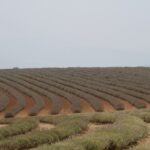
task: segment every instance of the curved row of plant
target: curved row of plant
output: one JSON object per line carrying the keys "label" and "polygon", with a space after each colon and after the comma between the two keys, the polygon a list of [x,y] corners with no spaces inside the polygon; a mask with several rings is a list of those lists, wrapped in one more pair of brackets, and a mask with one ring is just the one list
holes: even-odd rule
{"label": "curved row of plant", "polygon": [[[110,149],[116,150],[120,150],[142,138],[147,135],[148,131],[146,124],[140,119],[139,118],[145,119],[148,114],[149,116],[149,112],[145,112],[137,111],[139,112],[134,112],[131,114],[124,114],[124,113],[119,115],[117,114],[104,113],[88,116],[90,118],[89,120],[90,122],[99,123],[114,123],[113,125],[108,128],[101,128],[92,133],[88,133],[84,135],[84,134],[80,136],[74,137],[68,140],[54,144],[50,144],[50,145],[47,144],[34,149],[35,150],[41,150],[39,149],[46,150],[59,150],[57,149],[66,150],[112,150]],[[150,122],[150,117],[145,120],[145,121]],[[136,114],[137,117],[133,116]]]}
{"label": "curved row of plant", "polygon": [[60,89],[66,92],[77,96],[86,100],[95,110],[96,111],[103,111],[103,107],[100,101],[100,99],[94,96],[83,91],[79,89],[71,88],[73,87],[66,86],[62,84],[57,83],[49,79],[39,78],[41,77],[35,77],[31,74],[30,73],[26,74],[27,73],[21,73],[22,77],[23,75],[25,79],[26,76],[26,81],[30,79],[28,78],[32,79],[32,82],[31,80],[29,81],[33,84],[37,84],[36,85],[40,82],[42,85],[43,83],[43,88],[47,88],[46,87],[50,88],[54,88],[54,87],[58,89],[58,90]]}
{"label": "curved row of plant", "polygon": [[[20,92],[24,94],[30,96],[28,97],[32,97],[35,103],[33,107],[31,109],[29,113],[29,115],[35,115],[44,107],[44,103],[43,99],[40,95],[33,91],[32,91],[28,88],[21,85],[17,82],[12,79],[12,77],[8,77],[6,74],[2,75],[1,73],[0,78],[0,82],[6,84],[4,85],[9,85],[7,86],[11,87],[11,91],[15,90],[16,91],[17,91],[17,93],[21,93]],[[22,110],[25,106],[25,97],[24,100],[20,99],[19,100],[18,99],[19,103],[23,103],[24,104]],[[13,111],[9,111],[11,112],[8,114],[11,114],[6,116],[10,117],[9,116],[11,117],[15,115],[12,115]],[[20,104],[14,106],[19,109],[21,106],[21,104],[19,105]],[[16,93],[15,94],[16,97]],[[19,112],[18,110],[17,112]]]}
{"label": "curved row of plant", "polygon": [[129,145],[135,142],[139,139],[144,137],[146,135],[147,131],[146,125],[145,124],[142,120],[137,118],[138,117],[130,116],[119,116],[117,120],[112,127],[106,128],[97,129],[96,131],[92,133],[88,133],[84,135],[82,135],[78,137],[74,137],[66,141],[57,143],[53,145],[45,145],[35,149],[36,150],[41,150],[39,149],[46,150],[59,150],[57,149],[66,150],[112,150],[110,149],[116,150],[120,150]]}
{"label": "curved row of plant", "polygon": [[[76,75],[82,78],[84,77],[86,79],[92,80],[98,82],[100,81],[103,82],[105,81],[105,85],[106,84],[117,86],[121,88],[123,88],[127,90],[139,92],[145,94],[150,94],[149,89],[150,91],[150,87],[147,83],[147,81],[144,82],[145,78],[144,77],[140,78],[137,78],[137,76],[132,76],[132,74],[124,74],[122,75],[119,71],[118,75],[115,71],[115,73],[113,73],[112,69],[111,72],[105,72],[105,70],[103,70],[100,72],[94,73],[94,71],[95,70],[91,70],[93,71],[91,75],[88,69],[88,71],[87,72],[83,72],[81,71]],[[73,72],[69,74],[68,73],[68,72],[65,73],[72,76]],[[101,72],[105,74],[103,75],[101,75]],[[93,74],[94,74],[94,78],[93,79]],[[135,83],[139,82],[138,83],[138,84]],[[135,72],[136,74],[136,71]],[[148,88],[145,88],[146,87]]]}
{"label": "curved row of plant", "polygon": [[[16,114],[23,109],[24,109],[25,105],[25,99],[23,95],[15,89],[8,85],[4,83],[0,82],[0,86],[2,89],[10,94],[15,97],[16,100],[15,105],[15,106],[6,111],[8,112],[5,113],[5,117],[14,117],[15,115]],[[3,99],[6,100],[5,102],[0,102],[3,103],[3,106],[1,106],[2,109],[4,105],[5,106],[7,105],[7,100],[9,99]]]}
{"label": "curved row of plant", "polygon": [[56,119],[54,122],[50,118],[50,123],[51,121],[56,124],[57,126],[56,128],[48,130],[35,130],[25,134],[26,135],[20,135],[13,137],[10,139],[1,140],[0,143],[0,149],[11,150],[19,150],[32,148],[42,144],[58,142],[59,141],[67,138],[78,133],[80,133],[87,128],[88,122],[87,120],[81,117],[71,117],[73,118],[67,117],[63,117],[65,118],[59,118],[59,120]]}
{"label": "curved row of plant", "polygon": [[5,93],[7,92],[2,92],[1,90],[0,95],[0,112],[4,111],[7,107],[9,104],[9,99],[10,101],[8,94]]}
{"label": "curved row of plant", "polygon": [[[149,93],[141,88],[137,90],[135,84],[134,86],[129,83],[121,83],[123,82],[119,83],[117,78],[115,81],[111,79],[109,80],[108,80],[101,78],[96,79],[92,77],[91,78],[87,78],[84,76],[82,77],[78,76],[78,74],[74,77],[73,78],[72,74],[62,76],[58,77],[56,73],[57,78],[61,78],[61,79],[70,81],[71,82],[76,82],[78,84],[89,87],[89,86],[93,85],[92,89],[95,86],[99,87],[99,91],[106,92],[104,93],[115,95],[113,96],[118,96],[128,101],[133,104],[138,108],[141,106],[141,108],[144,107],[144,103],[141,102],[140,99],[143,99],[147,101],[148,102],[150,102],[150,97]],[[80,83],[82,83],[83,80],[83,84]],[[106,88],[108,89],[105,89]]]}
{"label": "curved row of plant", "polygon": [[33,119],[32,117],[32,119],[28,118],[29,119],[17,119],[13,121],[11,119],[10,123],[9,121],[4,121],[2,122],[1,120],[1,123],[9,123],[10,124],[5,124],[6,126],[7,127],[0,128],[0,139],[1,141],[6,139],[7,138],[11,137],[10,139],[11,141],[12,136],[21,135],[19,134],[24,134],[34,129],[38,126],[38,122],[37,119]]}
{"label": "curved row of plant", "polygon": [[[12,130],[8,129],[8,127],[5,127],[5,131],[10,131],[11,134],[6,137],[15,136],[10,138],[4,139],[5,135],[0,142],[0,149],[11,150],[15,150],[13,149],[19,150],[33,148],[39,146],[41,146],[35,149],[47,150],[48,149],[56,150],[60,149],[69,150],[109,150],[111,149],[116,150],[120,150],[129,145],[133,143],[147,135],[148,133],[147,125],[142,120],[147,121],[145,122],[150,122],[150,110],[146,110],[142,111],[128,112],[104,113],[97,113],[91,114],[91,113],[83,115],[79,114],[69,115],[49,116],[45,117],[38,117],[35,119],[33,118],[33,122],[28,124],[31,125],[34,121],[32,128],[27,128],[28,125],[23,123],[29,122],[25,119],[25,121],[19,120],[15,121],[17,126],[18,131]],[[88,129],[89,122],[98,124],[101,123],[105,124],[109,123],[113,124],[108,128],[104,127],[88,133],[84,132]],[[33,129],[37,127],[37,120],[44,123],[48,123],[56,125],[56,127],[52,129],[46,130],[34,130],[28,133],[28,131]],[[80,136],[73,136],[73,135],[79,134],[80,132]],[[71,135],[73,138],[68,139]],[[28,121],[32,121],[30,117]],[[13,123],[10,127],[14,126]],[[20,133],[22,135],[16,135]],[[13,131],[16,133],[11,133]],[[26,134],[22,134],[26,132]],[[0,133],[1,136],[1,130]]]}
{"label": "curved row of plant", "polygon": [[118,110],[123,108],[121,108],[116,107],[119,105],[121,107],[118,103],[118,105],[115,107],[114,102],[119,103],[119,100],[116,102],[118,97],[122,99],[124,99],[133,105],[138,108],[144,108],[146,107],[144,103],[143,103],[137,98],[127,94],[125,94],[116,90],[110,89],[111,88],[105,85],[99,84],[98,83],[93,85],[93,84],[88,82],[88,80],[84,80],[83,82],[83,79],[75,77],[75,79],[72,77],[69,78],[67,75],[67,77],[63,76],[59,77],[60,76],[55,75],[55,77],[54,77],[49,74],[50,75],[45,78],[49,78],[49,79],[59,83],[64,84],[68,86],[73,86],[74,88],[78,88],[83,89],[83,87],[88,92],[95,94],[97,96],[103,96],[103,100],[105,97],[105,100],[109,100],[109,101],[114,107],[114,108],[118,109]]}
{"label": "curved row of plant", "polygon": [[49,93],[54,93],[56,94],[64,97],[72,104],[71,108],[72,112],[81,112],[82,109],[81,106],[80,98],[77,96],[64,91],[53,86],[48,85],[43,83],[44,82],[40,82],[36,80],[33,80],[32,77],[28,78],[27,78],[23,76],[21,76],[17,74],[13,74],[10,76],[13,76],[14,80],[18,80],[21,82],[19,82],[20,84],[24,83],[22,84],[26,83],[33,84],[31,85],[38,87],[36,88],[41,88],[41,93],[45,93],[45,96],[49,96],[51,94]]}
{"label": "curved row of plant", "polygon": [[[145,108],[146,106],[143,102],[139,101],[141,100],[137,98],[137,95],[136,97],[132,95],[133,96],[126,94],[128,93],[123,93],[120,89],[119,87],[119,89],[115,87],[111,87],[105,84],[100,83],[91,81],[92,80],[88,80],[81,78],[77,77],[73,78],[73,77],[70,78],[69,76],[65,77],[58,77],[58,76],[55,78],[54,79],[58,82],[60,82],[64,84],[66,84],[66,82],[69,84],[73,85],[76,84],[82,86],[86,88],[89,88],[88,91],[90,88],[91,92],[95,93],[94,92],[93,90],[100,91],[98,92],[103,92],[110,95],[117,97],[118,97],[127,101],[131,104],[138,108]],[[149,102],[149,101],[148,97],[144,98]],[[54,78],[52,77],[50,76],[49,78]]]}
{"label": "curved row of plant", "polygon": [[13,82],[14,84],[14,88],[17,88],[19,90],[23,90],[21,91],[25,93],[23,94],[26,94],[32,97],[33,97],[34,101],[35,101],[35,105],[34,106],[30,112],[29,115],[35,115],[40,112],[40,111],[44,106],[44,101],[42,97],[42,95],[48,97],[51,102],[52,100],[52,108],[50,108],[50,113],[54,114],[58,114],[60,111],[62,107],[62,102],[59,96],[50,92],[47,91],[43,89],[38,87],[39,86],[34,86],[34,85],[20,79],[16,77],[14,76],[16,75],[4,73],[3,79],[8,80],[10,81],[8,82]]}
{"label": "curved row of plant", "polygon": [[[100,102],[100,99],[105,99],[107,101],[112,105],[115,109],[120,110],[124,109],[124,107],[122,103],[120,103],[120,101],[116,98],[118,97],[114,97],[110,95],[99,91],[94,91],[96,90],[89,89],[86,87],[81,86],[65,81],[59,80],[57,77],[55,78],[51,76],[50,77],[42,76],[39,74],[35,74],[33,75],[32,73],[32,78],[41,82],[42,82],[55,86],[59,87],[57,88],[63,87],[64,89],[68,88],[69,91],[67,92],[72,92],[77,91],[87,93],[85,94],[89,96],[87,97],[86,98],[84,95],[84,100],[85,98],[88,102],[89,102],[94,104],[95,103],[95,107],[96,106],[98,105],[94,102],[94,100],[93,96],[94,97],[100,98],[99,99]],[[88,97],[90,98],[92,98],[88,101]],[[26,74],[26,76],[29,76],[29,74]],[[31,75],[30,76],[31,78]]]}

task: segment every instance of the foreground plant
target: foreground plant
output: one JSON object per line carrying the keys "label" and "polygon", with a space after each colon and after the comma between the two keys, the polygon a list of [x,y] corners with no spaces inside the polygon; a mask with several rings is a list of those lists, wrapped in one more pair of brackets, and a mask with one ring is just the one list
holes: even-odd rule
{"label": "foreground plant", "polygon": [[0,140],[5,139],[5,138],[21,134],[23,134],[30,131],[38,126],[38,121],[34,119],[19,119],[21,120],[17,120],[13,122],[11,122],[13,123],[6,126],[7,127],[0,128]]}
{"label": "foreground plant", "polygon": [[63,142],[55,143],[57,144],[48,145],[44,145],[38,148],[33,149],[36,150],[82,150],[109,150],[111,149],[116,150],[120,150],[125,147],[135,142],[146,135],[148,131],[145,123],[140,119],[136,117],[127,115],[121,115],[119,116],[118,116],[117,120],[111,127],[107,128],[104,127],[104,128],[99,129],[92,133],[88,133],[84,135],[78,136]]}
{"label": "foreground plant", "polygon": [[66,119],[62,122],[58,124],[57,128],[53,128],[55,129],[40,131],[42,130],[36,130],[25,135],[20,135],[13,138],[13,141],[12,139],[8,139],[1,141],[0,142],[0,149],[11,150],[20,150],[35,147],[41,144],[49,143],[50,144],[56,142],[57,142],[66,138],[72,135],[74,135],[81,132],[87,128],[88,122],[87,120],[82,118],[83,117],[77,117],[73,119]]}

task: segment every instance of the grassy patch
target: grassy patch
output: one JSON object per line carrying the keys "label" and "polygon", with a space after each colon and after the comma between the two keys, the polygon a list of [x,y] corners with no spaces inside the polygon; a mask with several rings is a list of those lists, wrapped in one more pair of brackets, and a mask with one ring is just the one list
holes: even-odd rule
{"label": "grassy patch", "polygon": [[[147,110],[140,110],[142,111],[127,112],[123,111],[114,113],[93,113],[81,114],[63,115],[59,115],[55,116],[51,115],[46,117],[32,117],[25,119],[15,119],[14,121],[9,119],[1,120],[1,124],[2,123],[8,122],[10,125],[1,129],[0,130],[0,149],[11,150],[20,150],[34,148],[34,150],[94,150],[120,150],[127,146],[134,143],[138,140],[144,137],[148,134],[148,130],[147,126],[145,122],[150,112]],[[53,124],[57,127],[50,129],[44,130],[32,130],[38,125],[38,121],[44,123],[48,123]],[[96,129],[91,132],[84,132],[87,128],[89,123],[104,124],[113,124],[109,126],[104,126]],[[79,136],[72,136],[77,134]],[[6,136],[9,139],[5,139]],[[31,130],[33,131],[27,132]],[[14,136],[10,138],[10,136]]]}
{"label": "grassy patch", "polygon": [[0,128],[0,140],[4,139],[8,137],[17,135],[26,133],[27,132],[28,132],[37,127],[38,123],[37,120],[33,119],[22,119],[15,121],[11,124],[10,124],[7,126],[3,128]]}
{"label": "grassy patch", "polygon": [[116,115],[113,113],[97,113],[93,115],[90,117],[90,122],[99,124],[100,123],[104,124],[109,123],[114,123],[116,119]]}
{"label": "grassy patch", "polygon": [[[88,122],[87,120],[82,118],[76,117],[71,119],[72,118],[65,119],[64,117],[64,121],[60,122],[61,121],[57,121],[59,122],[57,128],[52,129],[50,130],[38,131],[34,131],[28,134],[24,135],[16,136],[13,140],[11,139],[4,140],[0,142],[0,149],[10,150],[19,149],[26,149],[28,148],[35,147],[41,144],[50,143],[50,144],[64,139],[70,136],[81,132],[87,128]],[[49,120],[47,117],[46,121],[48,119],[49,121],[50,117]]]}
{"label": "grassy patch", "polygon": [[80,137],[75,137],[66,141],[58,143],[51,145],[44,145],[41,147],[33,149],[36,150],[41,150],[39,149],[46,150],[92,150],[111,150],[109,149],[117,150],[121,149],[126,146],[137,141],[140,138],[144,137],[147,133],[147,128],[144,122],[140,119],[136,117],[127,115],[119,115],[116,121],[112,127],[99,129],[92,133],[88,133],[84,135],[78,136]]}

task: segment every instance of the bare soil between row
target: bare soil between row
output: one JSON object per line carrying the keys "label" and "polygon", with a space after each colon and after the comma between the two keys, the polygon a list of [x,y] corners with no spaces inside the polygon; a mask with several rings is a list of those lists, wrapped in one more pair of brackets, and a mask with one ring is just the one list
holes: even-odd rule
{"label": "bare soil between row", "polygon": [[[17,113],[15,117],[24,117],[28,116],[28,114],[33,106],[34,106],[34,101],[31,97],[25,96],[26,101],[26,105],[24,109],[18,113]],[[43,96],[43,99],[45,103],[44,107],[38,114],[38,116],[45,116],[49,114],[53,104],[52,105],[52,101],[46,97]],[[62,108],[59,113],[60,114],[68,114],[72,113],[71,108],[71,103],[70,103],[63,97],[61,97],[61,98],[63,102]],[[91,106],[86,100],[82,99],[80,99],[81,103],[82,110],[81,113],[94,112],[94,110]],[[7,112],[13,108],[15,106],[16,102],[15,98],[12,96],[10,96],[10,101],[8,105],[8,106],[5,111],[1,112],[0,113],[0,118],[3,118],[5,113],[6,112]],[[104,111],[105,112],[112,112],[116,111],[110,103],[105,100],[100,99],[101,104],[103,105]],[[128,102],[124,100],[120,99],[120,101],[124,106],[126,111],[127,110],[131,110],[136,109],[135,107]],[[143,100],[140,100],[147,106],[145,107],[150,108],[150,104],[147,102]]]}

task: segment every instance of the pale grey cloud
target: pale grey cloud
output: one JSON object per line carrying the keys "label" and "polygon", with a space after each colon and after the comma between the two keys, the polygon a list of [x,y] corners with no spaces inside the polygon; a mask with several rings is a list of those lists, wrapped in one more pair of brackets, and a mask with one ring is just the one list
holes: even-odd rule
{"label": "pale grey cloud", "polygon": [[127,0],[125,1],[117,0],[44,0],[0,0],[0,68],[17,66],[22,67],[49,67],[84,66],[135,66],[150,65],[149,61],[150,53],[150,8],[149,10],[150,0]]}

